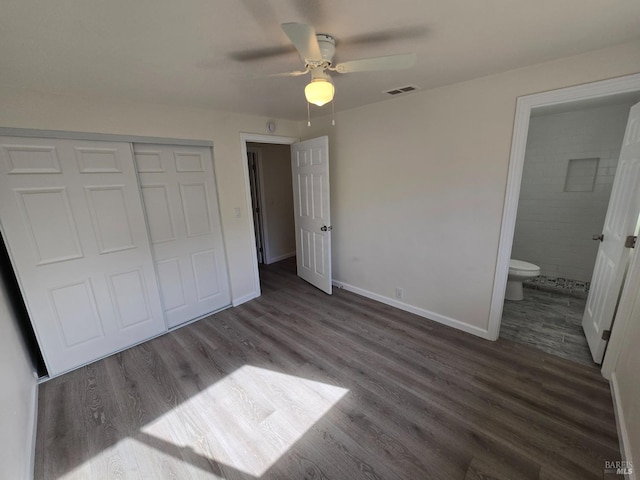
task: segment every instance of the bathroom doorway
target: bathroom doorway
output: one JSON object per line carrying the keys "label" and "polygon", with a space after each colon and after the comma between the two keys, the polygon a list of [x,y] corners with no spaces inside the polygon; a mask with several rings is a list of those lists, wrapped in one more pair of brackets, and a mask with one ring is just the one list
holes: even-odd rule
{"label": "bathroom doorway", "polygon": [[566,104],[536,109],[531,114],[512,249],[511,258],[538,265],[541,275],[524,281],[524,298],[520,301],[505,300],[500,336],[513,340],[586,365],[594,365],[582,327],[582,320],[599,244],[591,238],[602,232],[630,107],[637,101],[632,97],[606,98],[596,102]]}
{"label": "bathroom doorway", "polygon": [[[499,327],[499,335],[583,364],[594,365],[582,329],[582,320],[599,242],[591,237],[600,233],[607,209],[617,162],[630,106],[640,100],[640,91],[603,95],[583,101],[574,101],[531,108],[523,157],[519,197],[511,214],[514,227],[508,257],[532,263],[540,267],[541,276],[524,282],[524,300],[519,302],[505,301],[499,309],[492,305],[492,328]],[[504,231],[501,241],[502,260],[506,249]],[[505,205],[505,224],[509,223],[508,211]],[[496,323],[495,311],[502,313]]]}

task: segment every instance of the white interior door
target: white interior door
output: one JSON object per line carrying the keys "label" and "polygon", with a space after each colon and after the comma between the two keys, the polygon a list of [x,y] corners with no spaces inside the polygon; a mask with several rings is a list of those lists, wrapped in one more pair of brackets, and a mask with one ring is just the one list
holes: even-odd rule
{"label": "white interior door", "polygon": [[149,338],[166,330],[156,280],[130,143],[0,137],[0,220],[11,258],[49,374],[56,375]]}
{"label": "white interior door", "polygon": [[331,257],[331,234],[328,138],[324,136],[291,145],[295,225],[297,272],[300,277],[328,294],[332,294]]}
{"label": "white interior door", "polygon": [[259,150],[254,148],[253,149],[247,148],[249,182],[251,191],[252,213],[256,243],[256,248],[258,263],[266,263],[265,258],[266,251],[262,225],[262,217],[263,213],[260,206],[261,204],[260,180],[259,179],[260,175],[258,166],[259,162]]}
{"label": "white interior door", "polygon": [[165,313],[170,328],[188,321],[198,318],[227,306],[231,304],[228,274],[225,256],[211,150],[205,147],[182,147],[162,145],[135,144],[134,149],[154,255]]}
{"label": "white interior door", "polygon": [[607,342],[603,337],[603,332],[611,327],[629,256],[629,249],[624,247],[627,236],[635,235],[640,211],[640,104],[636,104],[631,110],[624,138],[602,234],[603,238],[598,250],[591,286],[582,322],[583,328],[595,363],[601,363]]}

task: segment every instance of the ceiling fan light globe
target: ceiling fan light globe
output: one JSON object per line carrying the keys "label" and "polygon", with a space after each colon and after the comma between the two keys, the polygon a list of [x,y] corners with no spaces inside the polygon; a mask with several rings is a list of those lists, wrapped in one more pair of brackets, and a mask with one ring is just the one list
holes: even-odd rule
{"label": "ceiling fan light globe", "polygon": [[320,77],[319,79],[313,79],[305,88],[305,96],[308,102],[318,106],[322,106],[332,101],[335,91],[333,84],[329,81]]}

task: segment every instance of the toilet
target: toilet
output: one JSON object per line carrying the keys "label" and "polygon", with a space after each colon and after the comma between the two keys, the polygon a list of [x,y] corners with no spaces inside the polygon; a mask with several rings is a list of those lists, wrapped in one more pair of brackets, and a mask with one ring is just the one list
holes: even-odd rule
{"label": "toilet", "polygon": [[514,259],[510,259],[507,285],[505,295],[505,300],[518,301],[523,300],[523,286],[522,282],[528,279],[538,277],[540,274],[540,267],[534,264],[519,260]]}

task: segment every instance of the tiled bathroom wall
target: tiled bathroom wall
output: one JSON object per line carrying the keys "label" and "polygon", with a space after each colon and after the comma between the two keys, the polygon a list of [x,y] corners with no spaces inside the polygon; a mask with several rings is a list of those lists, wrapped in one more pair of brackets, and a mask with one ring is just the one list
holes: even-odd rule
{"label": "tiled bathroom wall", "polygon": [[599,241],[592,240],[592,235],[601,233],[629,111],[629,104],[604,106],[563,113],[532,116],[530,123],[512,253],[511,257],[540,265],[543,278],[554,279],[581,285],[591,279]]}

